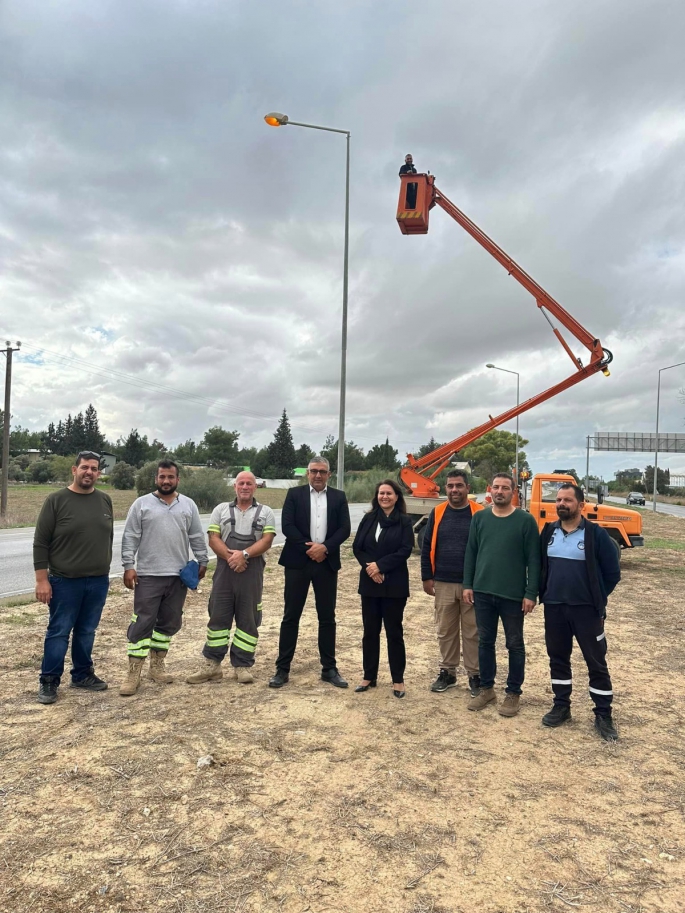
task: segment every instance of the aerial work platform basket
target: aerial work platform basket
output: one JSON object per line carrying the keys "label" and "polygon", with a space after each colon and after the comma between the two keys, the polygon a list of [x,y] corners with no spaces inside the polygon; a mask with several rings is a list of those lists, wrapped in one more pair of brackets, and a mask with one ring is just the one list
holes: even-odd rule
{"label": "aerial work platform basket", "polygon": [[423,173],[416,174],[404,174],[400,176],[401,184],[397,215],[397,219],[401,232],[407,235],[428,233],[429,211],[434,204],[433,195],[434,176]]}

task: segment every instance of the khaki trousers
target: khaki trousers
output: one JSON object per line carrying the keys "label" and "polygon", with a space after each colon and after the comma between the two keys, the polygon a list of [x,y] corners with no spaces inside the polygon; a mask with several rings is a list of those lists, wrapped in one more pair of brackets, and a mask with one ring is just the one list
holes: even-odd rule
{"label": "khaki trousers", "polygon": [[440,668],[454,675],[460,661],[460,626],[462,642],[464,666],[469,676],[479,675],[478,647],[479,643],[474,606],[466,604],[462,598],[463,584],[442,582],[436,580],[434,584],[435,588],[435,621],[438,643],[441,657]]}

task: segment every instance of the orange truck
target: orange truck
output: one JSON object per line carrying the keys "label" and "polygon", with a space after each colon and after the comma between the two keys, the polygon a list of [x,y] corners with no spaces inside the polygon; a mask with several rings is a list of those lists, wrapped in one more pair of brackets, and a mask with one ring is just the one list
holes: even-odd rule
{"label": "orange truck", "polygon": [[[642,515],[637,511],[612,504],[608,505],[585,501],[582,512],[583,516],[606,529],[615,544],[620,556],[621,550],[644,546],[644,539],[642,533]],[[571,475],[553,474],[536,474],[532,480],[527,509],[536,519],[540,531],[546,523],[556,521],[557,517],[555,505],[557,492],[561,484],[567,482],[577,484]],[[408,497],[406,500],[407,512],[412,518],[419,548],[421,549],[429,512],[445,498],[424,498]]]}
{"label": "orange truck", "polygon": [[[642,515],[637,511],[623,508],[613,504],[608,505],[585,501],[581,515],[605,528],[618,550],[619,554],[624,549],[644,546],[644,539],[642,533]],[[556,521],[557,517],[555,506],[557,492],[561,484],[568,482],[576,485],[575,479],[571,475],[553,474],[537,474],[533,477],[528,506],[529,511],[535,518],[541,531],[546,523]]]}

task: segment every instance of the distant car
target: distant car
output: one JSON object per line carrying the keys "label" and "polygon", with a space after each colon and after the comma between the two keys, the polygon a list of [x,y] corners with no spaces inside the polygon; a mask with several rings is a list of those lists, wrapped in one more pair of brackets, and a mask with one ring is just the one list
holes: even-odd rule
{"label": "distant car", "polygon": [[257,488],[265,488],[267,487],[265,479],[257,477],[256,482]]}
{"label": "distant car", "polygon": [[635,504],[645,506],[645,497],[643,493],[637,492],[630,492],[626,499],[626,503],[629,505]]}

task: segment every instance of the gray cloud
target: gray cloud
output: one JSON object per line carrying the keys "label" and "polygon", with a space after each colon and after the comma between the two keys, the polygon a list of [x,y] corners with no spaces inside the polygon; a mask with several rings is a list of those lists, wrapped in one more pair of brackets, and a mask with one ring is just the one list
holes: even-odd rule
{"label": "gray cloud", "polygon": [[[484,7],[463,2],[318,4],[313,8],[272,3],[74,2],[56,5],[8,0],[0,13],[0,268],[2,329],[26,342],[191,394],[195,401],[96,374],[75,362],[16,360],[14,407],[15,419],[33,428],[93,401],[112,438],[134,426],[169,443],[200,436],[210,423],[240,429],[244,443],[266,443],[284,405],[298,439],[317,445],[337,430],[345,138],[293,127],[268,129],[261,116],[276,108],[299,120],[352,130],[348,436],[367,448],[387,434],[403,452],[431,437],[448,440],[512,404],[513,379],[484,369],[487,360],[520,372],[524,398],[564,377],[572,368],[528,294],[437,207],[427,237],[403,238],[395,222],[398,167],[406,150],[437,175],[437,185],[616,355],[610,380],[597,376],[520,419],[535,467],[546,470],[563,452],[581,462],[585,435],[596,429],[647,430],[653,425],[657,368],[682,360],[684,127],[681,37],[685,16],[680,4],[664,1],[636,7],[614,2],[581,7],[497,1]],[[681,431],[684,410],[676,395],[684,376],[676,370],[664,374],[661,427]],[[599,466],[642,465],[648,457],[596,457]]]}

